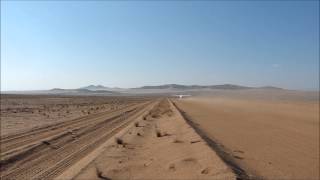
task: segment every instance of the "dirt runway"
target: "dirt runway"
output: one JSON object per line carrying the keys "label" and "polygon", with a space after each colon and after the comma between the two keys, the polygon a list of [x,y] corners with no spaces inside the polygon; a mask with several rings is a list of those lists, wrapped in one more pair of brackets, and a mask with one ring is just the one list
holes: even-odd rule
{"label": "dirt runway", "polygon": [[317,100],[313,101],[293,100],[286,99],[286,101],[249,98],[243,97],[234,98],[218,96],[198,97],[187,98],[182,100],[176,100],[176,104],[189,115],[193,122],[224,149],[234,161],[254,176],[269,179],[319,179],[319,103]]}

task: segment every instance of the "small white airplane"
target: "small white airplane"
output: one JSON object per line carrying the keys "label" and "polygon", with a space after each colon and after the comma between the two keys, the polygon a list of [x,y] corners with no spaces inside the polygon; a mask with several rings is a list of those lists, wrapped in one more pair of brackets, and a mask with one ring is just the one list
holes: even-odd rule
{"label": "small white airplane", "polygon": [[172,96],[179,97],[179,99],[181,99],[185,97],[190,97],[192,95],[174,95]]}

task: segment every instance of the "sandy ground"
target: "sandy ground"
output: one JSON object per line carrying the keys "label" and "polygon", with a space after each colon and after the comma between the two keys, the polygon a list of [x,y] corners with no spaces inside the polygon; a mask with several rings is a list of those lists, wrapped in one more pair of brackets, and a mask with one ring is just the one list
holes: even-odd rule
{"label": "sandy ground", "polygon": [[211,139],[222,144],[221,146],[233,159],[237,163],[249,173],[257,177],[262,177],[268,179],[319,179],[319,102],[317,96],[310,97],[308,94],[290,93],[288,95],[283,91],[280,93],[266,94],[266,92],[259,92],[251,96],[247,93],[238,93],[234,91],[228,94],[212,94],[209,96],[192,97],[181,100],[176,100],[177,106],[187,113],[190,117]]}
{"label": "sandy ground", "polygon": [[[35,177],[46,179],[56,177],[63,179],[59,174],[72,174],[72,168],[77,167],[79,171],[71,176],[77,179],[236,179],[235,174],[225,160],[218,151],[214,151],[208,145],[185,120],[174,106],[168,101],[163,101],[156,107],[156,99],[121,97],[101,97],[1,95],[1,179],[18,179],[29,177]],[[174,101],[177,106],[185,112],[199,129],[220,146],[227,156],[250,175],[267,179],[319,179],[319,98],[313,93],[307,93],[276,91],[267,92],[237,91],[219,91],[203,95]]]}
{"label": "sandy ground", "polygon": [[[32,123],[30,128],[17,125],[11,128],[16,129],[16,133],[1,136],[0,167],[0,178],[4,180],[8,179],[52,179],[61,173],[71,165],[86,157],[89,153],[93,151],[103,143],[111,138],[118,132],[127,126],[141,114],[150,110],[155,102],[142,98],[134,99],[122,97],[116,100],[123,103],[116,105],[111,101],[110,97],[99,97],[99,100],[94,97],[52,97],[36,96],[32,97],[28,96],[10,96],[7,100],[15,102],[17,107],[9,107],[15,110],[16,114],[20,115],[24,118],[25,112],[17,111],[25,108],[36,107],[22,102],[35,103],[46,103],[45,106],[50,108],[45,111],[51,116],[50,111],[58,105],[48,103],[48,98],[69,98],[67,102],[63,99],[59,99],[59,103],[68,103],[67,107],[71,115],[71,110],[77,110],[78,105],[83,101],[88,103],[91,102],[101,109],[101,103],[114,107],[101,112],[97,109],[91,110],[92,106],[86,110],[93,113],[80,114],[81,117],[74,118],[70,120],[62,119],[58,122],[47,119],[36,118],[32,121],[25,120],[24,124]],[[16,119],[12,118],[10,120],[6,119],[8,123],[14,124]],[[1,131],[7,129],[1,126]],[[34,110],[28,113],[32,114]]]}
{"label": "sandy ground", "polygon": [[84,179],[235,179],[235,176],[228,166],[219,158],[215,152],[211,150],[195,131],[188,125],[175,108],[167,101],[163,101],[157,106],[146,116],[138,120],[135,124],[108,146],[105,147],[103,152],[94,160],[79,174],[74,178],[79,180]]}
{"label": "sandy ground", "polygon": [[1,94],[1,136],[9,135],[34,128],[40,127],[42,126],[70,120],[87,115],[110,111],[122,108],[126,106],[144,101],[146,99],[140,98],[114,97],[74,96],[43,95],[39,95],[35,96],[31,95],[5,95]]}
{"label": "sandy ground", "polygon": [[156,98],[151,99],[140,97],[135,98],[123,97],[118,98],[112,97],[86,97],[11,95],[2,95],[1,104],[1,147],[0,174],[2,180],[21,179],[147,179],[236,179],[236,174],[207,144],[184,119],[174,105],[165,99],[161,100]]}

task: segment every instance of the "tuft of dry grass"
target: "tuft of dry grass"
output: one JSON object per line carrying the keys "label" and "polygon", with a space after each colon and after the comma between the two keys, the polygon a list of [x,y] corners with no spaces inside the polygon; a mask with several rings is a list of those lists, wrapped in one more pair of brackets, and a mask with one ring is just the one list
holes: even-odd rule
{"label": "tuft of dry grass", "polygon": [[157,114],[152,114],[151,117],[154,118],[159,118],[161,116]]}
{"label": "tuft of dry grass", "polygon": [[115,140],[118,145],[124,145],[124,141],[120,138],[118,136]]}
{"label": "tuft of dry grass", "polygon": [[136,122],[134,123],[135,127],[139,127],[139,122]]}
{"label": "tuft of dry grass", "polygon": [[175,143],[183,143],[184,141],[177,139],[176,139],[172,142]]}
{"label": "tuft of dry grass", "polygon": [[186,158],[181,161],[188,162],[193,162],[197,161],[197,159],[190,157],[188,158]]}
{"label": "tuft of dry grass", "polygon": [[174,171],[176,170],[175,164],[170,164],[168,168],[169,170]]}
{"label": "tuft of dry grass", "polygon": [[201,173],[202,174],[208,174],[209,172],[209,168],[206,168],[202,170]]}
{"label": "tuft of dry grass", "polygon": [[111,180],[107,177],[103,176],[103,174],[101,170],[99,168],[95,167],[96,171],[96,174],[98,178],[105,180]]}
{"label": "tuft of dry grass", "polygon": [[157,129],[156,132],[156,136],[158,137],[162,137],[162,135],[161,131]]}

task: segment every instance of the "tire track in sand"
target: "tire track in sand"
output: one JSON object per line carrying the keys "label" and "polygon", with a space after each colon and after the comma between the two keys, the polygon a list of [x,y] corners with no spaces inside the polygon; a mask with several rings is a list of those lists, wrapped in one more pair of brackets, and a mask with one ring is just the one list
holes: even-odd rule
{"label": "tire track in sand", "polygon": [[[81,126],[75,126],[70,132],[70,128],[63,128],[63,131],[67,131],[58,136],[53,138],[48,141],[42,141],[42,143],[37,146],[27,150],[23,157],[26,156],[26,158],[18,159],[22,157],[18,157],[14,164],[5,168],[1,167],[1,179],[50,179],[62,172],[62,171],[94,149],[100,144],[106,140],[112,137],[113,134],[127,125],[134,116],[143,112],[151,103],[144,103],[144,104],[128,108],[108,118],[102,117],[89,124],[81,123]],[[85,121],[90,122],[90,118]]]}

